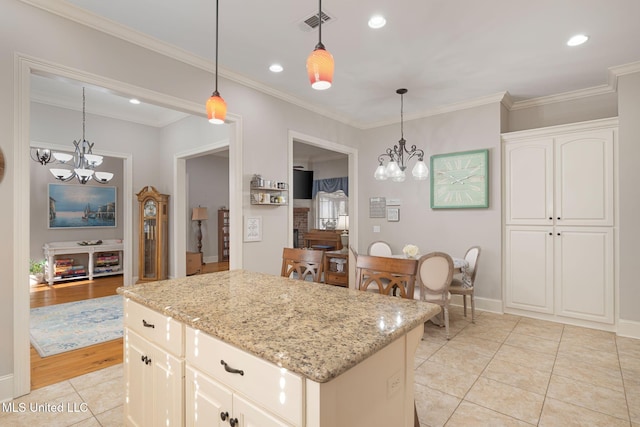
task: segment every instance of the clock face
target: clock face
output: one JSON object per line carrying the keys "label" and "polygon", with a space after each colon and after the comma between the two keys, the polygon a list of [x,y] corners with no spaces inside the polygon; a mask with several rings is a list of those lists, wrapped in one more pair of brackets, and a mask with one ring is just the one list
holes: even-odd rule
{"label": "clock face", "polygon": [[431,208],[488,208],[488,150],[471,151],[438,155],[431,156]]}
{"label": "clock face", "polygon": [[145,202],[144,209],[144,215],[148,217],[152,217],[156,216],[156,212],[157,210],[155,201],[149,200]]}

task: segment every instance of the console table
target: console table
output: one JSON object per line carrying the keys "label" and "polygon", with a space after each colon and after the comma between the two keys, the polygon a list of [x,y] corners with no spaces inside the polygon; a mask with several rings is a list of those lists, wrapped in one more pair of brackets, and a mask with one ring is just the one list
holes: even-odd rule
{"label": "console table", "polygon": [[[104,240],[101,244],[89,245],[82,245],[78,241],[56,242],[50,242],[43,245],[44,255],[47,261],[45,276],[48,283],[50,285],[57,281],[75,279],[83,279],[87,278],[92,281],[94,277],[105,276],[119,274],[123,274],[123,250],[124,246],[121,240]],[[83,271],[78,269],[78,274],[70,274],[63,276],[56,276],[56,264],[57,260],[60,255],[84,255],[85,253],[88,259],[86,267]],[[77,265],[78,260],[74,258],[71,264],[72,267]],[[107,255],[110,253],[118,255]]]}

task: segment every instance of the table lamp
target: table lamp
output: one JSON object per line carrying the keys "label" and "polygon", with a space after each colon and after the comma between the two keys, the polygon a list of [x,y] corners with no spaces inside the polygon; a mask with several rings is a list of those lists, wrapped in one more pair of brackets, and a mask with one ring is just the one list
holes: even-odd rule
{"label": "table lamp", "polygon": [[201,206],[192,209],[192,220],[197,222],[198,226],[198,230],[196,236],[198,242],[197,247],[199,253],[202,253],[202,237],[201,222],[208,219],[207,211],[207,207],[199,207]]}
{"label": "table lamp", "polygon": [[345,214],[341,214],[343,215],[339,215],[337,229],[341,229],[343,230],[341,234],[341,241],[343,248],[347,248],[349,244],[349,236],[348,232],[349,224],[349,216]]}

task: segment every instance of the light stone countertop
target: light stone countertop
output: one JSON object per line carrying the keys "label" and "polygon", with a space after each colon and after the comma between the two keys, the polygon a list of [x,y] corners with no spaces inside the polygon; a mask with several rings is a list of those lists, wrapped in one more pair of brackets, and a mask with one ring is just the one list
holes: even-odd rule
{"label": "light stone countertop", "polygon": [[327,382],[349,369],[440,312],[438,305],[327,285],[241,270],[232,270],[118,288],[119,293],[130,299],[222,340],[256,356],[317,382]]}

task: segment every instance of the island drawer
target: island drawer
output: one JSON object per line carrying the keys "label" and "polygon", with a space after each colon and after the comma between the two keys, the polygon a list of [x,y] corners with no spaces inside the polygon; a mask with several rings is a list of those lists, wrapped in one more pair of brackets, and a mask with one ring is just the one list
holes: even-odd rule
{"label": "island drawer", "polygon": [[301,377],[262,359],[200,331],[186,326],[186,359],[187,363],[222,383],[286,421],[294,425],[303,425],[303,382]]}
{"label": "island drawer", "polygon": [[172,318],[133,301],[125,297],[124,302],[124,326],[134,331],[147,340],[154,343],[165,350],[179,357],[183,356],[183,325]]}

